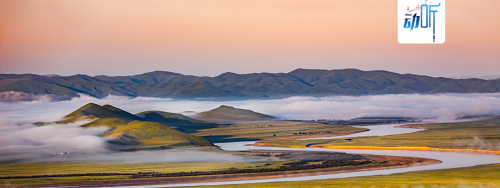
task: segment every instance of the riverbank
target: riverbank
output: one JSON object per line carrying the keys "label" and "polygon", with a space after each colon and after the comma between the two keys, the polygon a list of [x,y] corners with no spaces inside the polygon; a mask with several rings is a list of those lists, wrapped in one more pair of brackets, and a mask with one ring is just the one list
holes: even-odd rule
{"label": "riverbank", "polygon": [[[306,187],[315,188],[344,188],[348,187],[365,188],[452,188],[495,188],[500,187],[500,164],[490,164],[471,167],[439,170],[432,170],[402,173],[386,175],[342,178],[319,180],[281,182],[259,183],[232,185],[224,185],[202,186],[205,188],[231,188],[235,187],[242,188],[302,188]],[[198,186],[194,186],[189,188],[198,188]]]}
{"label": "riverbank", "polygon": [[[291,145],[293,146],[288,146],[288,148],[325,148],[335,150],[397,150],[420,151],[428,151],[451,152],[457,152],[474,153],[487,154],[500,155],[500,151],[483,150],[469,149],[444,149],[440,148],[422,147],[387,147],[365,146],[323,146],[319,145],[309,146],[299,146]],[[267,145],[264,143],[257,143],[253,144],[250,144],[254,146],[269,147],[277,147],[273,145]],[[281,146],[279,147],[283,147],[285,146]]]}
{"label": "riverbank", "polygon": [[320,148],[348,150],[398,150],[421,151],[455,152],[478,153],[500,155],[500,118],[496,118],[481,119],[474,121],[446,123],[438,123],[418,124],[395,126],[399,129],[412,128],[426,129],[425,130],[404,134],[396,134],[384,136],[373,135],[354,137],[347,137],[326,139],[306,140],[289,140],[259,141],[253,144],[257,146],[297,148]]}
{"label": "riverbank", "polygon": [[[98,187],[107,186],[111,187],[116,186],[135,186],[158,185],[183,184],[188,183],[200,183],[230,181],[254,180],[297,177],[322,175],[343,173],[390,169],[435,164],[441,163],[441,161],[432,159],[412,157],[386,156],[379,155],[366,155],[370,160],[377,161],[374,163],[362,166],[348,166],[331,168],[325,169],[305,170],[290,172],[251,174],[234,175],[214,176],[192,177],[161,178],[132,180],[110,181],[81,182],[77,183],[51,184],[51,187],[68,186],[100,186]],[[264,150],[260,151],[251,151],[254,152],[285,152],[283,151],[271,151]],[[30,187],[45,187],[43,186],[27,186]]]}

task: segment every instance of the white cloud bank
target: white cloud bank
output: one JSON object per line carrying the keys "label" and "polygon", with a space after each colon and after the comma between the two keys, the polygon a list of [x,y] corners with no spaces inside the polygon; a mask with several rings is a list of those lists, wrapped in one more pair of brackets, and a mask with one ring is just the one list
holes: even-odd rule
{"label": "white cloud bank", "polygon": [[84,129],[78,128],[79,124],[67,125],[56,125],[39,127],[27,124],[39,121],[55,121],[89,102],[93,102],[101,105],[109,104],[133,113],[149,110],[157,110],[171,112],[195,111],[199,112],[209,110],[222,105],[228,105],[240,108],[248,109],[286,119],[348,119],[366,116],[391,116],[453,118],[463,115],[500,115],[500,93],[492,94],[447,94],[425,95],[414,94],[361,96],[357,97],[349,96],[315,97],[293,97],[281,99],[263,100],[219,101],[211,101],[179,100],[141,97],[130,99],[126,97],[110,96],[103,99],[97,99],[85,96],[66,101],[51,102],[45,99],[31,101],[13,102],[0,102],[0,153],[19,150],[26,151],[100,151],[105,149],[105,139],[97,136],[105,129]]}

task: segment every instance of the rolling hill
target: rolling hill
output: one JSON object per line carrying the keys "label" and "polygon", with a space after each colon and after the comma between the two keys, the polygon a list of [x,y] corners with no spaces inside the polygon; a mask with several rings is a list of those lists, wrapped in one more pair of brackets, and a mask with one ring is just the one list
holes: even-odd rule
{"label": "rolling hill", "polygon": [[118,118],[101,118],[103,119],[98,119],[88,123],[80,126],[81,127],[85,128],[94,127],[105,126],[111,128],[115,128],[126,124],[130,122],[130,121],[125,120]]}
{"label": "rolling hill", "polygon": [[56,124],[63,124],[72,123],[83,120],[91,120],[100,119],[101,122],[104,122],[103,118],[111,118],[120,119],[124,121],[128,122],[136,120],[140,120],[141,118],[115,107],[110,105],[105,105],[101,106],[94,103],[89,103],[67,115],[62,118],[64,119],[60,121],[50,122],[38,122],[34,123],[35,125]]}
{"label": "rolling hill", "polygon": [[[59,124],[70,123],[76,122],[82,120],[110,118],[115,118],[120,119],[125,121],[129,121],[140,120],[140,118],[134,115],[113,106],[107,104],[102,106],[93,103],[89,103],[69,114],[63,117],[63,121],[54,122]],[[99,120],[102,121],[104,120]]]}
{"label": "rolling hill", "polygon": [[159,123],[153,122],[137,121],[133,121],[129,123],[121,126],[102,135],[102,137],[106,137],[113,138],[112,143],[123,144],[128,145],[126,144],[138,145],[136,144],[145,145],[151,145],[174,146],[212,146],[212,144],[206,140],[198,136],[191,135],[181,132]]}
{"label": "rolling hill", "polygon": [[172,113],[160,111],[147,111],[135,114],[140,117],[145,121],[155,122],[163,124],[180,131],[186,133],[194,133],[198,130],[203,129],[213,128],[217,126],[217,124],[207,122],[199,120],[193,119],[184,115],[176,113]]}
{"label": "rolling hill", "polygon": [[440,77],[433,77],[411,74],[401,74],[385,71],[363,71],[355,69],[327,70],[303,69],[297,69],[288,73],[258,73],[246,74],[226,73],[213,77],[200,77],[163,71],[157,71],[131,76],[89,76],[85,75],[63,76],[43,76],[32,74],[0,74],[0,84],[1,100],[7,101],[20,100],[31,100],[30,97],[20,97],[14,93],[7,93],[12,91],[32,95],[39,95],[50,94],[61,100],[76,96],[80,93],[98,98],[102,98],[111,95],[134,97],[185,98],[230,98],[234,99],[245,98],[250,98],[300,96],[353,95],[397,94],[420,93],[424,94],[443,93],[493,93],[500,92],[500,79],[486,80],[473,78],[469,79],[456,79]]}
{"label": "rolling hill", "polygon": [[190,118],[181,114],[158,111],[145,111],[134,115],[128,112],[110,105],[105,105],[101,106],[94,103],[89,103],[63,117],[63,120],[52,122],[36,122],[35,125],[62,124],[72,123],[84,120],[94,120],[90,122],[80,126],[84,128],[101,126],[105,126],[113,129],[135,120],[153,122],[162,124],[188,134],[194,133],[201,129],[215,128],[218,124],[211,123]]}
{"label": "rolling hill", "polygon": [[249,121],[258,121],[277,120],[278,118],[271,116],[259,113],[250,110],[235,108],[230,106],[222,105],[221,106],[212,110],[205,112],[198,113],[196,117],[198,119],[211,122],[224,123],[236,122]]}
{"label": "rolling hill", "polygon": [[[34,123],[37,125],[56,124],[62,124],[71,123],[82,120],[94,120],[79,127],[84,128],[103,126],[110,128],[109,131],[100,136],[112,138],[111,143],[123,145],[147,145],[176,147],[181,146],[213,146],[210,142],[200,137],[187,134],[183,131],[190,133],[195,132],[200,129],[212,128],[218,125],[190,118],[181,114],[171,113],[159,111],[148,111],[139,113],[135,115],[110,105],[105,105],[101,106],[93,103],[89,103],[63,117],[63,120],[49,123],[41,122]],[[176,130],[168,126],[171,126],[179,130]]]}

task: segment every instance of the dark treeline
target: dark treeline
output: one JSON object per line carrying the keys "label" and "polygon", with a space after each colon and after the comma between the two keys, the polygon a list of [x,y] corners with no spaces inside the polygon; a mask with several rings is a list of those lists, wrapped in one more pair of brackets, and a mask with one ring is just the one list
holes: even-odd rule
{"label": "dark treeline", "polygon": [[357,166],[372,163],[372,160],[355,160],[357,161],[349,160],[335,160],[331,161],[324,161],[323,163],[319,164],[302,165],[303,162],[295,163],[289,163],[289,165],[277,167],[278,168],[270,168],[248,169],[230,169],[215,171],[201,171],[189,172],[167,173],[138,173],[131,176],[130,178],[145,178],[168,177],[176,177],[193,176],[216,175],[234,174],[249,173],[277,172],[286,171],[304,170],[313,169],[327,168],[343,166]]}
{"label": "dark treeline", "polygon": [[331,131],[325,131],[321,132],[305,132],[293,133],[293,135],[300,135],[315,134],[331,134]]}
{"label": "dark treeline", "polygon": [[106,176],[125,175],[133,175],[136,173],[86,173],[82,174],[64,174],[46,175],[42,175],[24,176],[12,176],[0,177],[0,179],[16,179],[33,178],[39,178],[58,177],[67,177],[86,176]]}
{"label": "dark treeline", "polygon": [[370,125],[383,124],[404,123],[421,122],[422,120],[417,118],[409,117],[362,117],[360,118],[356,118],[349,120],[334,120],[336,119],[330,120],[326,119],[310,120],[285,120],[288,121],[301,122],[318,123],[327,124],[348,125]]}

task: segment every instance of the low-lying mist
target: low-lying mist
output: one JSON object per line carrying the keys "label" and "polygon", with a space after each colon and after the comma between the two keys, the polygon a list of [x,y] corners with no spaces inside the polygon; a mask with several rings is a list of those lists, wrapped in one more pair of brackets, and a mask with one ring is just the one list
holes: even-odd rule
{"label": "low-lying mist", "polygon": [[375,116],[433,117],[444,119],[451,119],[464,115],[500,115],[500,93],[492,94],[442,94],[428,95],[412,94],[356,96],[308,97],[293,97],[280,99],[260,100],[221,101],[205,100],[179,100],[141,97],[131,98],[116,96],[110,96],[102,99],[98,99],[82,95],[72,100],[51,102],[47,97],[36,100],[16,102],[0,102],[0,154],[16,152],[40,152],[44,153],[59,152],[78,152],[93,153],[106,151],[106,139],[98,136],[108,129],[102,128],[83,129],[78,127],[82,122],[74,124],[62,125],[37,126],[30,124],[39,121],[49,122],[58,120],[87,103],[92,102],[100,105],[109,104],[132,113],[136,113],[148,110],[155,110],[179,113],[186,111],[200,112],[210,110],[222,105],[227,105],[251,110],[285,119],[350,119],[358,117]]}
{"label": "low-lying mist", "polygon": [[79,126],[89,121],[75,123],[62,125],[56,125],[36,126],[32,124],[27,124],[19,125],[2,123],[0,127],[0,154],[15,153],[24,153],[28,152],[33,153],[46,153],[69,152],[84,152],[89,153],[102,152],[106,151],[106,144],[107,138],[100,137],[98,136],[108,131],[108,128],[104,127],[86,128],[87,129],[79,128]]}

